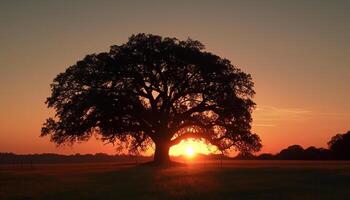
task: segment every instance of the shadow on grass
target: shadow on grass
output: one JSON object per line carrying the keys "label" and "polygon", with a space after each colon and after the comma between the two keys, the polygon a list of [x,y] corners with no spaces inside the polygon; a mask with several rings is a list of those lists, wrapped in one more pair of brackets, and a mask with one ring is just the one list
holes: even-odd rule
{"label": "shadow on grass", "polygon": [[25,177],[18,177],[17,185],[9,180],[17,177],[10,176],[5,179],[1,178],[1,184],[4,182],[10,183],[7,192],[14,194],[18,191],[20,195],[5,195],[2,199],[120,199],[165,199],[169,200],[176,199],[199,199],[203,200],[210,199],[340,199],[345,197],[349,197],[350,177],[349,168],[329,168],[325,169],[321,168],[286,168],[272,167],[238,168],[202,167],[195,165],[180,166],[163,168],[144,166],[134,166],[122,167],[111,170],[105,170],[89,171],[79,174],[72,174],[48,175],[40,177],[33,175]]}

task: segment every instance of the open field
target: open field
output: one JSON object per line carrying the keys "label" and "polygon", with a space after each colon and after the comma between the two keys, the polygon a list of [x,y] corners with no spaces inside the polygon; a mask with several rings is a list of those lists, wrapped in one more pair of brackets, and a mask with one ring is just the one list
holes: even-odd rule
{"label": "open field", "polygon": [[188,163],[188,166],[163,169],[159,169],[131,164],[112,163],[84,164],[65,164],[22,166],[0,165],[0,200],[15,199],[109,199],[164,199],[168,200],[175,199],[350,199],[350,162],[327,161],[219,161],[215,162]]}

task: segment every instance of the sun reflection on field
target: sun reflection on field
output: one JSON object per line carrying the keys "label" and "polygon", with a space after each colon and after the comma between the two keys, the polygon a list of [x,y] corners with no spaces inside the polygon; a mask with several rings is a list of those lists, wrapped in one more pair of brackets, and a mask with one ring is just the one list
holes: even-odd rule
{"label": "sun reflection on field", "polygon": [[182,141],[177,145],[174,146],[170,148],[170,150],[169,154],[172,156],[179,156],[183,155],[189,158],[191,158],[195,157],[196,154],[203,154],[207,155],[213,153],[217,150],[216,147],[206,143],[205,142],[204,140],[187,139]]}

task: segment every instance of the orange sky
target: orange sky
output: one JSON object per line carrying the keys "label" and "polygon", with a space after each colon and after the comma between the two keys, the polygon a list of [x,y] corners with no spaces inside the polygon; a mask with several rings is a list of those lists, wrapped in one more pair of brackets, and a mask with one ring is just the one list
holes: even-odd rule
{"label": "orange sky", "polygon": [[229,59],[245,71],[252,74],[257,94],[255,100],[258,106],[254,113],[253,131],[260,135],[264,146],[262,151],[275,153],[291,144],[300,144],[305,147],[312,145],[324,148],[331,136],[349,130],[350,118],[350,45],[349,3],[345,1],[215,1],[172,1],[149,1],[142,3],[134,1],[117,2],[101,1],[0,1],[0,152],[31,153],[53,152],[66,154],[75,153],[92,153],[101,152],[114,153],[114,146],[104,145],[94,140],[71,147],[57,148],[45,138],[39,138],[41,124],[51,114],[43,102],[50,93],[49,85],[54,77],[87,54],[108,50],[110,45],[124,43],[131,34],[142,32],[171,36],[185,39],[189,37],[199,40],[206,45],[207,50]]}

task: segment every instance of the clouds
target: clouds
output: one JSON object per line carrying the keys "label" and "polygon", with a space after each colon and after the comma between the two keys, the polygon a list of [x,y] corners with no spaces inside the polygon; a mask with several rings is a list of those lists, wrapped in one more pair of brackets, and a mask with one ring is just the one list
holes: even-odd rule
{"label": "clouds", "polygon": [[258,106],[253,113],[253,126],[258,127],[273,127],[286,122],[292,122],[296,123],[311,120],[317,121],[325,119],[330,120],[340,120],[350,118],[350,112],[328,112],[320,110],[315,111],[310,109],[300,108],[277,107],[275,106]]}
{"label": "clouds", "polygon": [[254,120],[253,125],[259,127],[271,127],[275,126],[280,123],[278,122],[285,121],[300,121],[304,120],[308,118],[308,116],[312,115],[312,111],[310,110],[299,108],[287,108],[283,107],[267,106],[258,106],[254,113],[253,114],[253,118]]}

